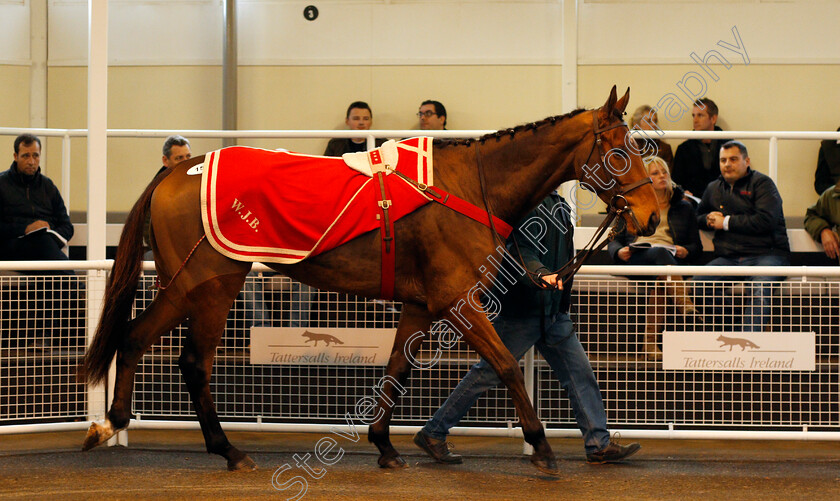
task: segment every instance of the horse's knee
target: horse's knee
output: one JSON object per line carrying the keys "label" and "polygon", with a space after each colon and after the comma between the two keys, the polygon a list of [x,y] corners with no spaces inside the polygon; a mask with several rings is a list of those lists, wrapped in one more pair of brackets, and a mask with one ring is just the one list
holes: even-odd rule
{"label": "horse's knee", "polygon": [[513,384],[519,381],[524,381],[521,370],[520,370],[518,365],[501,365],[501,366],[493,368],[501,381],[505,382],[509,384]]}
{"label": "horse's knee", "polygon": [[188,381],[202,381],[206,375],[204,370],[198,362],[198,356],[190,350],[183,350],[178,360],[178,365],[181,372]]}

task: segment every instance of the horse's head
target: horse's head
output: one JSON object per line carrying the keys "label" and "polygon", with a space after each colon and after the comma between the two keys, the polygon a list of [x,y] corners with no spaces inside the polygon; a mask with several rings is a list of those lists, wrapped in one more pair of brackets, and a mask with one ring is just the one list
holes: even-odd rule
{"label": "horse's head", "polygon": [[634,140],[629,133],[629,128],[622,118],[629,99],[629,87],[622,99],[617,99],[616,87],[614,85],[604,106],[591,112],[593,140],[588,156],[582,162],[578,162],[578,179],[599,196],[612,210],[616,210],[624,220],[629,231],[634,234],[649,235],[653,233],[659,222],[659,209],[655,193]]}

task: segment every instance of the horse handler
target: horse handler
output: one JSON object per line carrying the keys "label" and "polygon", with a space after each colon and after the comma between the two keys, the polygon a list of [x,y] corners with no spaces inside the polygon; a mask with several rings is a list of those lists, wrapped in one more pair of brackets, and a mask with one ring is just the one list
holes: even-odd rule
{"label": "horse handler", "polygon": [[[493,324],[502,341],[517,361],[534,345],[552,368],[567,394],[583,437],[587,462],[594,464],[620,462],[636,452],[642,447],[636,442],[623,447],[610,439],[601,393],[589,360],[577,336],[569,312],[571,300],[571,279],[565,286],[551,270],[557,270],[573,257],[573,226],[571,222],[569,204],[556,192],[552,192],[540,205],[518,224],[506,243],[507,250],[516,261],[523,263],[529,273],[513,269],[508,260],[504,260],[506,274],[500,271],[492,294],[501,301],[501,313]],[[455,426],[484,392],[500,384],[500,380],[491,366],[483,359],[472,367],[441,407],[414,437],[415,444],[440,463],[457,464],[462,462],[462,457],[450,451],[446,438],[451,427]],[[517,277],[514,284],[501,284],[508,277]],[[541,290],[536,282],[540,279],[549,287]]]}

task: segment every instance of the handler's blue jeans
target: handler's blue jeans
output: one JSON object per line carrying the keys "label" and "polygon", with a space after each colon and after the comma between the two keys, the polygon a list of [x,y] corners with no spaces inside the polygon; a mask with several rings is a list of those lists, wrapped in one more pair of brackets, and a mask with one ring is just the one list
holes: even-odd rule
{"label": "handler's blue jeans", "polygon": [[[578,426],[582,433],[587,454],[609,446],[609,434],[606,424],[606,415],[600,391],[589,360],[576,334],[570,317],[566,314],[558,314],[547,320],[545,338],[541,336],[540,321],[538,317],[515,318],[509,317],[500,317],[493,323],[504,344],[518,361],[530,348],[534,345],[553,370],[561,385],[566,391],[572,406]],[[483,359],[472,367],[441,407],[425,425],[422,430],[434,439],[445,440],[450,428],[456,425],[484,392],[500,384],[500,380],[492,367]]]}

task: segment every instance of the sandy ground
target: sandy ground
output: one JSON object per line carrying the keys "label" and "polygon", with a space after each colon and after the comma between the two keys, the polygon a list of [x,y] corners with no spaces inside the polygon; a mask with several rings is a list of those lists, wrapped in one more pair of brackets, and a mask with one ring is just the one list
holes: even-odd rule
{"label": "sandy ground", "polygon": [[[201,499],[290,499],[327,500],[473,500],[635,499],[646,500],[787,500],[840,499],[840,443],[827,442],[643,440],[643,449],[627,463],[597,466],[585,464],[580,439],[551,439],[551,443],[559,459],[562,475],[554,479],[538,473],[522,454],[522,441],[514,438],[454,437],[455,451],[465,456],[463,465],[440,465],[433,462],[411,443],[411,436],[394,436],[394,443],[411,466],[398,472],[377,468],[375,448],[362,436],[357,444],[338,437],[344,455],[333,465],[325,466],[312,457],[307,464],[322,468],[317,479],[295,466],[295,457],[311,453],[323,434],[229,433],[230,440],[259,464],[257,472],[229,473],[222,458],[206,454],[199,431],[131,431],[129,447],[101,447],[85,453],[80,451],[84,433],[72,432],[0,436],[0,499]],[[284,464],[292,467],[276,476],[274,484],[288,486],[282,491],[272,486],[272,477]],[[294,477],[306,478],[306,491]]]}

